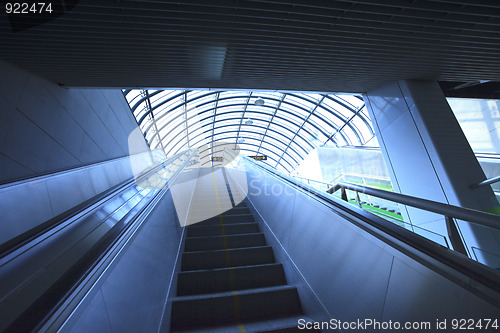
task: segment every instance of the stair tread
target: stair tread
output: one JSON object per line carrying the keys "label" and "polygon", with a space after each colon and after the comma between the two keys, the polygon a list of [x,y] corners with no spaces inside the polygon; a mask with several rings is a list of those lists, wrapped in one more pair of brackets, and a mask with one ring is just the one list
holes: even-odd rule
{"label": "stair tread", "polygon": [[194,237],[190,238],[186,237],[186,240],[184,252],[187,253],[199,251],[215,250],[250,247],[265,246],[266,243],[264,234],[262,233],[255,233],[239,234],[222,236],[200,237]]}
{"label": "stair tread", "polygon": [[[172,299],[173,302],[190,301],[194,300],[207,299],[219,298],[230,297],[234,296],[234,291],[228,291],[224,292],[221,292],[208,294],[194,295],[177,296]],[[259,294],[279,291],[286,290],[292,290],[297,288],[295,286],[287,285],[282,285],[276,286],[269,287],[248,289],[240,291],[237,291],[238,295]]]}
{"label": "stair tread", "polygon": [[[249,333],[281,331],[279,330],[293,331],[295,327],[298,327],[299,320],[303,319],[306,322],[313,322],[313,320],[306,316],[290,316],[292,317],[278,318],[263,321],[243,322],[238,325],[228,325],[216,326],[208,328],[189,330],[182,330],[182,332],[189,333],[200,333],[204,332],[211,333],[238,333],[242,332],[242,329]],[[297,328],[297,332],[305,331]],[[306,330],[309,332],[313,332],[316,330]]]}
{"label": "stair tread", "polygon": [[283,264],[280,263],[268,263],[270,264],[250,265],[246,266],[230,267],[219,268],[205,269],[193,271],[184,271],[178,272],[184,274],[191,273],[206,272],[223,271],[227,271],[233,269],[242,269],[256,267],[258,267],[279,266]]}
{"label": "stair tread", "polygon": [[256,232],[254,233],[235,234],[228,235],[216,236],[203,236],[189,237],[185,237],[188,238],[189,240],[204,239],[222,239],[225,237],[230,237],[254,235],[262,235],[264,234],[260,232]]}
{"label": "stair tread", "polygon": [[286,279],[282,265],[277,263],[266,264],[246,266],[220,268],[216,269],[185,271],[179,272],[178,276],[177,291],[177,296],[190,295],[199,295],[234,290],[244,290],[256,288],[282,285],[286,285]]}
{"label": "stair tread", "polygon": [[232,291],[221,293],[175,297],[172,301],[172,329],[180,329],[210,327],[223,325],[227,325],[241,322],[264,321],[276,318],[280,318],[300,315],[302,311],[297,289],[292,286],[274,286],[276,287],[259,288],[235,292]]}
{"label": "stair tread", "polygon": [[243,234],[251,234],[260,232],[258,224],[249,222],[250,223],[221,224],[205,225],[201,225],[188,228],[186,238],[199,237],[224,236]]}
{"label": "stair tread", "polygon": [[[220,224],[210,225],[200,225],[198,222],[197,224],[193,224],[186,227],[191,228],[214,228],[219,227],[220,229],[221,225]],[[222,224],[225,226],[229,226],[252,225],[258,225],[258,223],[253,221],[248,221],[250,222],[236,223],[226,223]]]}
{"label": "stair tread", "polygon": [[[221,223],[221,221],[220,220],[216,220],[208,219],[210,220],[205,220],[189,225],[192,226],[205,226],[220,225]],[[231,224],[251,223],[256,221],[250,220],[245,220],[247,219],[239,220],[230,220],[230,221],[226,219],[222,222],[224,225]]]}
{"label": "stair tread", "polygon": [[[181,257],[180,270],[177,274],[177,296],[171,298],[172,314],[170,326],[172,331],[191,332],[284,332],[299,331],[298,326],[300,318],[312,323],[312,320],[304,316],[297,288],[286,284],[286,278],[282,264],[276,262],[272,247],[266,244],[265,236],[243,200],[240,204],[222,213],[187,227],[184,242],[184,250]],[[191,214],[203,218],[203,205],[199,205]],[[221,202],[228,205],[228,198],[223,198]]]}
{"label": "stair tread", "polygon": [[[226,215],[222,214],[224,215],[218,215],[212,216],[201,221],[196,224],[198,224],[202,223],[207,224],[214,223],[218,224],[222,222],[222,223],[235,221],[238,222],[254,222],[254,218],[252,214],[236,214]],[[192,215],[195,216],[197,215]]]}
{"label": "stair tread", "polygon": [[[247,250],[254,249],[267,248],[271,248],[271,246],[267,245],[263,245],[261,246],[244,247],[238,248],[229,248],[225,249],[209,250],[192,251],[188,252],[184,252],[183,254],[187,254],[204,253],[208,253],[212,252],[215,253],[219,253],[229,251]],[[216,269],[220,269],[218,268],[213,268]]]}
{"label": "stair tread", "polygon": [[248,265],[271,263],[275,262],[274,255],[271,246],[261,246],[257,247],[229,249],[203,251],[187,252],[183,253],[181,261],[181,271],[190,271],[210,268],[231,267],[250,266]]}

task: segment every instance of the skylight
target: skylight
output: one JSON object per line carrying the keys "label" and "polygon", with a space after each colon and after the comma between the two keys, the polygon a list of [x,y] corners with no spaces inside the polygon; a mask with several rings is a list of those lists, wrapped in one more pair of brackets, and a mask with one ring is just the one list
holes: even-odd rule
{"label": "skylight", "polygon": [[139,89],[123,91],[134,115],[151,149],[163,149],[168,157],[184,150],[219,142],[238,144],[241,153],[248,156],[265,155],[268,159],[263,162],[285,173],[291,173],[314,148],[321,147],[365,146],[370,142],[374,134],[363,100],[359,95],[280,92],[268,91],[227,91],[205,90],[152,90]]}

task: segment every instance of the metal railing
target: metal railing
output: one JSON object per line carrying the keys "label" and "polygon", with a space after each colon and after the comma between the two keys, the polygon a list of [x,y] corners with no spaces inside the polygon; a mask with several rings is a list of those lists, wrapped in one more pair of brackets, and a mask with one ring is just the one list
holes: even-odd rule
{"label": "metal railing", "polygon": [[[328,193],[332,194],[340,190],[340,196],[342,200],[349,202],[347,190],[355,191],[355,200],[359,207],[363,208],[360,193],[386,200],[394,203],[401,204],[441,215],[443,216],[446,224],[446,230],[453,249],[461,254],[472,257],[468,252],[456,223],[455,219],[463,220],[475,224],[498,230],[500,230],[500,223],[497,215],[474,210],[415,197],[348,182],[344,182],[330,183],[308,179],[304,177],[293,176],[296,178],[307,181],[308,184],[315,183],[326,185]],[[500,177],[496,177],[489,180],[488,185],[494,182],[500,181]]]}
{"label": "metal railing", "polygon": [[491,185],[495,183],[500,182],[500,174],[499,176],[493,177],[480,182],[469,186],[473,189],[484,186]]}
{"label": "metal railing", "polygon": [[454,250],[469,257],[466,247],[460,235],[455,219],[464,220],[477,225],[485,226],[489,228],[500,230],[500,224],[498,216],[494,214],[487,213],[474,210],[433,201],[392,192],[372,188],[355,184],[344,182],[339,182],[328,189],[328,193],[333,193],[340,189],[342,199],[348,202],[346,191],[348,189],[354,191],[359,199],[359,193],[363,193],[398,203],[442,215],[445,219],[448,236]]}

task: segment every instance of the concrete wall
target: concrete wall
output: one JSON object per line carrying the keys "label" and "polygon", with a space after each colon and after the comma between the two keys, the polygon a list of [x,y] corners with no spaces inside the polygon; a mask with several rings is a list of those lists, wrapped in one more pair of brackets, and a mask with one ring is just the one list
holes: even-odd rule
{"label": "concrete wall", "polygon": [[54,83],[4,62],[0,62],[0,184],[18,179],[99,162],[128,155],[128,136],[137,126],[126,101],[120,90],[86,89],[64,89]]}

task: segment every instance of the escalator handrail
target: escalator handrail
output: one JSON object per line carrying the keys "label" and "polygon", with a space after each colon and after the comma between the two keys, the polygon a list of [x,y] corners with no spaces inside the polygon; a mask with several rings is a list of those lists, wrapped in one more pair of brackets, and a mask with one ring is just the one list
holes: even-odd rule
{"label": "escalator handrail", "polygon": [[[4,243],[0,244],[0,259],[5,257],[23,247],[28,246],[30,242],[45,234],[52,229],[58,226],[62,223],[67,222],[79,217],[81,214],[85,214],[90,212],[111,198],[127,189],[141,179],[145,179],[160,169],[162,165],[169,164],[176,159],[189,152],[183,151],[163,161],[155,166],[145,169],[139,174],[130,177],[81,204],[71,208],[57,216],[49,220],[42,223],[38,226],[23,233]],[[101,162],[94,165],[105,163]],[[63,172],[68,172],[71,170],[67,170]],[[80,167],[75,169],[81,169]],[[45,174],[43,177],[47,177]]]}
{"label": "escalator handrail", "polygon": [[349,189],[358,192],[374,196],[394,202],[421,209],[427,211],[458,219],[463,220],[479,225],[495,229],[500,230],[499,216],[494,214],[484,212],[468,208],[461,207],[420,198],[393,192],[383,190],[348,182],[339,182],[332,186],[328,191],[330,194],[342,188]]}
{"label": "escalator handrail", "polygon": [[[106,235],[102,238],[91,244],[86,248],[80,248],[78,260],[73,263],[69,266],[69,276],[67,271],[57,276],[57,280],[50,281],[46,285],[47,289],[42,289],[43,293],[35,299],[27,299],[27,307],[19,316],[10,318],[9,327],[13,327],[17,328],[23,325],[34,327],[41,327],[46,323],[64,302],[70,294],[76,293],[81,289],[80,285],[92,271],[96,264],[106,257],[106,253],[118,242],[135,223],[138,217],[142,215],[160,195],[168,190],[174,180],[186,166],[194,153],[190,151],[184,151],[154,165],[128,181],[120,190],[113,192],[112,197],[113,197],[137,183],[153,175],[160,170],[166,165],[182,156],[187,155],[187,158],[164,183],[156,194],[149,198],[147,203],[132,215],[130,211],[120,218],[120,221],[128,219],[128,223],[122,223],[122,228],[115,230],[115,234],[110,236]],[[56,304],[48,306],[46,303],[38,301],[53,291],[64,293],[55,297],[50,295]],[[33,312],[40,313],[40,322],[27,320],[29,313]],[[126,205],[124,202],[121,206],[111,212],[106,216],[101,218],[103,221],[122,207]],[[82,270],[82,274],[74,275],[75,266]],[[74,284],[68,285],[63,281],[75,279]],[[100,200],[100,204],[92,209],[93,212],[105,202]],[[62,285],[69,289],[65,291],[58,283],[63,280]],[[43,311],[36,310],[37,307],[44,307]],[[80,262],[89,262],[81,267]],[[47,260],[48,264],[53,264],[53,263]]]}
{"label": "escalator handrail", "polygon": [[421,198],[411,196],[357,184],[349,182],[341,181],[334,184],[314,180],[303,177],[298,177],[294,176],[294,178],[300,178],[327,185],[329,186],[328,193],[332,194],[338,190],[343,188],[384,199],[393,202],[402,204],[453,218],[467,221],[479,225],[494,229],[500,230],[500,224],[498,215],[463,207],[456,206]]}
{"label": "escalator handrail", "polygon": [[[424,265],[442,271],[432,262],[435,260],[455,270],[485,287],[500,293],[500,274],[493,269],[434,242],[360,208],[352,205],[300,182],[269,167],[243,156],[245,161],[256,166],[275,177],[305,192],[333,210],[344,215],[347,221],[354,224],[416,260]],[[479,296],[500,308],[500,300],[490,297],[488,293],[481,292]],[[465,281],[461,277],[451,276],[448,271],[445,274],[459,283],[466,288],[470,288],[469,282]],[[356,221],[348,217],[353,217],[361,221]]]}

